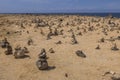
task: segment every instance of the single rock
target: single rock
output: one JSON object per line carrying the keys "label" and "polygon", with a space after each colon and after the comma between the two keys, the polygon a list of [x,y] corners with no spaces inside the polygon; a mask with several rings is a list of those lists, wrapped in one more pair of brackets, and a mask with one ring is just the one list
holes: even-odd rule
{"label": "single rock", "polygon": [[50,47],[49,52],[51,53],[55,53],[55,52],[52,47],[51,49]]}
{"label": "single rock", "polygon": [[114,80],[120,80],[120,75],[118,74],[116,74],[112,76],[111,79]]}
{"label": "single rock", "polygon": [[75,52],[77,56],[84,58],[86,58],[86,55],[82,52],[84,51],[78,50]]}
{"label": "single rock", "polygon": [[37,68],[40,70],[47,70],[48,68],[48,64],[46,60],[46,59],[42,60],[38,60],[36,63]]}
{"label": "single rock", "polygon": [[63,44],[61,43],[63,42],[60,41],[56,42],[56,44]]}
{"label": "single rock", "polygon": [[99,44],[95,49],[99,50],[100,48]]}
{"label": "single rock", "polygon": [[115,43],[114,46],[110,49],[114,51],[118,51],[119,49]]}

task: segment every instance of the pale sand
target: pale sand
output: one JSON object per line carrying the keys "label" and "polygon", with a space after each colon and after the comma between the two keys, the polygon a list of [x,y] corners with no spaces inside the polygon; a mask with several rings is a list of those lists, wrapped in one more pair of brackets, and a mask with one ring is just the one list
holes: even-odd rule
{"label": "pale sand", "polygon": [[[30,52],[30,53],[27,54],[31,57],[31,59],[27,58],[23,59],[14,59],[14,58],[13,54],[8,56],[4,54],[4,49],[0,48],[0,80],[104,80],[102,79],[107,77],[105,76],[101,76],[107,71],[113,71],[119,73],[120,73],[120,50],[118,51],[111,51],[112,44],[110,41],[105,41],[105,43],[98,43],[98,42],[103,36],[106,40],[113,36],[114,37],[120,36],[120,33],[116,33],[118,31],[120,32],[120,30],[109,31],[107,32],[108,34],[107,36],[102,33],[102,26],[108,28],[106,29],[110,29],[109,25],[107,24],[108,20],[110,20],[116,24],[118,24],[119,25],[114,28],[120,28],[120,19],[115,18],[115,19],[108,18],[104,19],[104,22],[102,17],[98,17],[78,16],[73,15],[69,16],[42,16],[44,15],[38,16],[18,15],[1,15],[0,18],[0,37],[1,41],[4,37],[7,37],[9,41],[13,48],[15,48],[15,46],[19,44],[21,46],[26,46]],[[53,36],[51,40],[46,40],[46,34],[47,36],[49,30],[47,26],[38,28],[34,28],[35,23],[31,23],[32,18],[33,19],[38,18],[38,17],[46,22],[54,29],[54,27],[58,27],[59,22],[58,19],[60,18],[64,19],[61,25],[61,28],[57,29],[59,30],[63,29],[63,35],[55,36]],[[46,49],[47,55],[49,57],[48,62],[49,66],[54,66],[57,68],[53,69],[44,71],[39,71],[35,64],[36,60],[38,59],[38,55],[43,47],[44,48]],[[71,43],[71,33],[67,31],[71,29],[73,29],[73,30],[75,34],[79,33],[81,31],[83,35],[81,37],[80,35],[76,35],[76,38],[78,42],[78,44],[73,45],[69,44]],[[74,52],[78,50],[82,50],[85,53],[87,57],[85,58],[78,57]],[[29,46],[28,47],[27,42],[29,38],[33,39],[34,43],[33,45]],[[92,31],[88,31],[89,23],[89,21],[91,26],[93,26],[97,30]],[[19,22],[24,22],[25,29],[23,29],[16,23],[21,23]],[[118,48],[120,49],[120,40],[115,40],[113,43],[116,43]],[[87,30],[87,34],[83,32],[83,29],[77,30],[77,27],[81,28],[85,28]],[[51,48],[55,49],[55,53],[50,53],[47,51]],[[95,47],[99,44],[101,49],[96,51]],[[40,29],[42,29],[45,34],[45,36],[41,35],[40,33]],[[12,33],[15,31],[22,31],[22,35],[19,35],[19,33]],[[59,40],[63,42],[62,43],[57,45],[55,43],[59,41]],[[92,22],[92,18],[93,19],[99,22]],[[7,31],[11,32],[11,34],[6,34]],[[81,23],[76,19],[81,19]],[[66,72],[68,75],[68,77],[65,77]],[[67,21],[70,25],[66,25]],[[29,34],[26,33],[26,31],[29,31]],[[101,25],[96,25],[99,23]],[[54,23],[54,25],[51,24]]]}

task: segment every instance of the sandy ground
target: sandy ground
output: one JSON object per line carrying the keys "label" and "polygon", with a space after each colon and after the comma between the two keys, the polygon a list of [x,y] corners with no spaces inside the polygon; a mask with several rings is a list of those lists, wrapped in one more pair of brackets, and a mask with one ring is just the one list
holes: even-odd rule
{"label": "sandy ground", "polygon": [[[120,40],[111,41],[107,40],[106,39],[110,39],[110,37],[116,38],[116,37],[120,36],[120,19],[118,18],[96,17],[80,16],[74,15],[66,15],[62,16],[58,15],[41,15],[37,16],[33,15],[0,15],[0,40],[4,39],[6,36],[8,40],[14,49],[17,45],[19,45],[23,47],[27,47],[30,52],[30,53],[27,54],[32,58],[16,59],[15,59],[13,55],[5,55],[4,53],[5,49],[0,48],[0,80],[112,80],[105,76],[101,76],[107,71],[112,71],[118,73],[120,73],[120,50],[117,51],[112,51],[111,48],[112,47],[114,43],[116,43],[118,48],[120,49]],[[38,54],[39,54],[42,48],[45,48],[47,53],[49,66],[55,66],[55,68],[53,69],[43,71],[39,70],[38,69],[35,64],[38,58]],[[34,23],[31,21],[37,18],[43,20],[43,22],[47,22],[52,29],[56,28],[59,30],[58,31],[63,29],[63,35],[54,36],[53,35],[51,40],[46,40],[48,32],[49,32],[48,25],[43,26],[36,28]],[[78,44],[72,45],[71,42],[71,32],[67,32],[71,29],[74,31]],[[74,52],[78,50],[82,50],[85,53],[87,57],[85,58],[78,57]],[[34,42],[33,45],[27,46],[27,42],[30,37]],[[98,42],[101,38],[105,38],[105,43],[100,43]],[[108,35],[106,35],[102,32],[104,28],[109,30],[107,32]],[[49,51],[50,47],[54,49],[55,53],[50,53]],[[88,31],[88,28],[91,26],[95,27],[92,31]],[[115,25],[111,27],[112,24],[108,24],[109,20],[110,21],[116,24]],[[95,49],[97,45],[100,45],[100,50]],[[63,44],[54,44],[59,41],[63,42],[61,43]],[[23,23],[24,28],[23,28],[18,24]],[[44,35],[40,34],[42,28]],[[77,35],[80,31],[83,35]],[[17,31],[21,31],[21,33],[14,33]],[[65,74],[68,74],[68,77],[65,77]],[[5,33],[10,32],[10,35]],[[86,32],[84,32],[84,29],[86,29]],[[110,32],[110,29],[114,29],[112,30]],[[29,31],[29,34],[26,32]]]}

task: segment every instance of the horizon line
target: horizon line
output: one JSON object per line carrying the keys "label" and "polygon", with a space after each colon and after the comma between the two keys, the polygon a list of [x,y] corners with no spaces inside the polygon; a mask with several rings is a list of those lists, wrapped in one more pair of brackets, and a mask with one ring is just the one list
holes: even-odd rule
{"label": "horizon line", "polygon": [[105,12],[100,11],[100,12],[99,11],[95,11],[89,12],[85,11],[83,12],[0,12],[0,14],[20,14],[18,13],[23,14],[35,14],[33,13],[38,14],[50,14],[48,13],[53,14],[59,13],[58,14],[60,13],[61,14],[75,14],[73,13],[77,14],[75,13],[120,13],[120,11],[112,11],[114,12],[110,11],[103,11]]}

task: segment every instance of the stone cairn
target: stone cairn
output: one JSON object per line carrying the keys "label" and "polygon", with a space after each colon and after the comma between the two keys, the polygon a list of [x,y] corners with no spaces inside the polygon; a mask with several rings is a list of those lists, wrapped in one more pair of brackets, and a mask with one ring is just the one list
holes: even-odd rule
{"label": "stone cairn", "polygon": [[46,53],[45,49],[42,49],[39,55],[38,56],[38,61],[37,59],[36,66],[37,66],[39,70],[47,70],[48,69],[48,65]]}
{"label": "stone cairn", "polygon": [[72,44],[78,44],[78,40],[77,42],[74,32],[72,30],[72,37],[71,35],[72,40]]}

